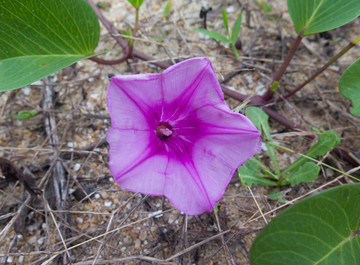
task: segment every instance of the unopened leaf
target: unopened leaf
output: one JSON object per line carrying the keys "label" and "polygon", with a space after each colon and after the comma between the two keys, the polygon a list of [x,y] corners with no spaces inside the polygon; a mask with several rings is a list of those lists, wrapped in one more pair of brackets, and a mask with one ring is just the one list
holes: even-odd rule
{"label": "unopened leaf", "polygon": [[229,40],[224,36],[216,32],[204,29],[194,29],[194,30],[210,37],[216,40],[226,43],[230,43],[231,41]]}
{"label": "unopened leaf", "polygon": [[309,183],[315,180],[317,177],[319,173],[320,169],[320,167],[315,164],[311,162],[307,162],[297,170],[296,171],[292,173],[287,177],[292,187],[293,187],[298,184],[303,183]]}
{"label": "unopened leaf", "polygon": [[330,30],[341,26],[351,21],[360,15],[360,0],[291,0],[287,0],[288,9],[296,31],[299,35],[303,30],[305,36],[311,34]]}
{"label": "unopened leaf", "polygon": [[290,207],[272,220],[257,237],[252,245],[250,258],[253,265],[287,265],[291,264],[308,265],[356,265],[360,264],[360,183],[355,184],[344,185],[324,191],[303,200]]}
{"label": "unopened leaf", "polygon": [[272,11],[271,7],[265,2],[266,1],[260,0],[261,1],[256,0],[264,12],[265,13],[273,12]]}
{"label": "unopened leaf", "polygon": [[28,111],[22,110],[23,111],[19,111],[16,115],[8,115],[11,117],[21,120],[25,120],[30,118],[34,116],[38,113],[36,110],[32,110]]}
{"label": "unopened leaf", "polygon": [[234,45],[235,44],[239,35],[241,27],[242,19],[242,15],[241,12],[237,19],[234,25],[232,30],[231,41]]}
{"label": "unopened leaf", "polygon": [[224,25],[225,26],[228,37],[230,38],[229,26],[228,25],[228,20],[226,12],[224,8],[222,8],[222,13]]}
{"label": "unopened leaf", "polygon": [[12,90],[24,86],[40,79],[76,62],[82,59],[90,57],[98,43],[100,29],[98,20],[94,11],[88,3],[84,0],[63,0],[59,1],[47,0],[28,0],[24,1],[18,0],[0,0],[0,91]]}
{"label": "unopened leaf", "polygon": [[355,115],[360,116],[360,59],[356,60],[351,66],[346,69],[341,78],[339,84],[339,89],[341,94],[348,99],[352,101],[353,107],[350,111],[353,115]]}
{"label": "unopened leaf", "polygon": [[165,17],[169,14],[171,7],[171,3],[172,5],[171,0],[169,0],[167,3],[163,12],[163,16]]}

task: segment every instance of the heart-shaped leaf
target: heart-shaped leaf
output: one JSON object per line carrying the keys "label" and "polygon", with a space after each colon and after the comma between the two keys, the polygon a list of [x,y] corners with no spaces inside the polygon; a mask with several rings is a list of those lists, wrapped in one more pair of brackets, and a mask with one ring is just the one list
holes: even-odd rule
{"label": "heart-shaped leaf", "polygon": [[353,115],[355,115],[360,116],[360,59],[356,61],[349,67],[347,69],[343,74],[340,80],[339,85],[339,89],[341,94],[348,99],[352,101],[353,107],[350,111]]}
{"label": "heart-shaped leaf", "polygon": [[90,57],[98,43],[100,30],[97,16],[89,4],[84,0],[63,0],[59,1],[49,0],[0,0],[0,91],[15,89],[26,85],[55,72],[82,59]]}
{"label": "heart-shaped leaf", "polygon": [[265,227],[255,240],[252,246],[251,253],[251,261],[253,265],[287,265],[291,264],[312,265],[319,265],[360,264],[360,183],[345,185],[324,191],[318,194],[305,199],[297,203],[286,210],[273,219],[269,225]]}
{"label": "heart-shaped leaf", "polygon": [[296,31],[298,34],[303,31],[305,36],[311,34],[330,30],[341,26],[351,21],[360,15],[360,0],[343,0],[345,1],[337,0],[287,0],[288,9]]}

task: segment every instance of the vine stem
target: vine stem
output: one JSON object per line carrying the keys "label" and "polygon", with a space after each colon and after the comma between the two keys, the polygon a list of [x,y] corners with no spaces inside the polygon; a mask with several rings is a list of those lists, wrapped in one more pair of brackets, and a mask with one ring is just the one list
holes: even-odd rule
{"label": "vine stem", "polygon": [[360,40],[360,35],[353,41],[352,41],[343,49],[337,54],[328,61],[324,66],[319,69],[313,74],[305,81],[293,90],[285,95],[285,96],[274,101],[274,103],[276,103],[282,101],[287,98],[288,98],[293,95],[300,90],[306,85],[314,79],[342,56],[352,48],[357,45],[357,44]]}
{"label": "vine stem", "polygon": [[[280,67],[278,71],[275,75],[272,81],[271,87],[274,83],[279,81],[285,72],[288,66],[294,55],[300,44],[303,37],[303,30],[296,38],[293,43],[286,57]],[[269,89],[267,91],[262,97],[264,101],[268,101],[272,99],[273,97],[273,92],[271,88],[267,88]]]}
{"label": "vine stem", "polygon": [[[104,26],[109,32],[116,41],[124,50],[124,54],[126,55],[128,54],[129,46],[126,40],[120,36],[119,36],[117,31],[115,27],[111,25],[109,21],[104,17],[99,9],[96,5],[92,0],[86,0],[91,6],[94,10],[98,17],[98,18]],[[151,61],[151,63],[159,67],[164,69],[170,66],[168,63],[154,60],[154,58],[134,49],[132,53],[132,56],[144,61]]]}
{"label": "vine stem", "polygon": [[[138,30],[139,18],[139,8],[136,8],[136,12],[135,21],[134,27],[132,33],[132,37],[135,38],[137,30]],[[129,59],[132,55],[134,48],[134,43],[135,39],[133,39],[129,41],[129,50],[128,57]]]}
{"label": "vine stem", "polygon": [[90,60],[100,64],[107,65],[112,65],[119,64],[126,61],[128,57],[128,54],[125,54],[124,56],[119,59],[113,60],[108,60],[97,57],[97,56],[89,58]]}

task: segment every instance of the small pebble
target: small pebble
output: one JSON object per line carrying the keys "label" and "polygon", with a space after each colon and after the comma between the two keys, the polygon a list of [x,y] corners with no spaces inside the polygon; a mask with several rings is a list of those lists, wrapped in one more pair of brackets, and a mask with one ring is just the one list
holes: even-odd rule
{"label": "small pebble", "polygon": [[159,218],[163,216],[162,211],[163,210],[161,210],[151,213],[149,213],[149,216],[155,215],[154,218]]}
{"label": "small pebble", "polygon": [[236,10],[235,9],[233,5],[228,7],[227,6],[226,11],[228,13],[232,13]]}
{"label": "small pebble", "polygon": [[83,224],[84,221],[83,218],[79,217],[76,217],[76,223],[79,224]]}
{"label": "small pebble", "polygon": [[77,163],[75,164],[73,169],[75,170],[73,171],[77,171],[76,172],[80,170],[81,166],[79,163]]}
{"label": "small pebble", "polygon": [[46,238],[42,237],[38,239],[37,242],[40,246],[41,245],[44,243],[44,239]]}
{"label": "small pebble", "polygon": [[94,198],[95,196],[95,199],[99,199],[100,197],[100,195],[99,194],[95,194]]}
{"label": "small pebble", "polygon": [[27,96],[29,96],[31,93],[31,88],[29,86],[25,86],[27,87],[22,88],[22,92]]}
{"label": "small pebble", "polygon": [[265,143],[261,142],[261,147],[262,151],[267,151],[268,149]]}
{"label": "small pebble", "polygon": [[253,83],[253,79],[252,75],[246,74],[244,76],[249,85]]}
{"label": "small pebble", "polygon": [[260,85],[256,86],[255,91],[256,89],[257,94],[261,96],[264,95],[267,91],[266,87],[262,84],[258,84]]}
{"label": "small pebble", "polygon": [[112,203],[111,201],[108,201],[104,202],[104,204],[105,207],[109,207],[113,204]]}
{"label": "small pebble", "polygon": [[135,249],[139,249],[141,245],[141,241],[138,239],[135,240],[135,246],[134,244]]}
{"label": "small pebble", "polygon": [[74,142],[70,142],[66,144],[68,145],[67,146],[70,148],[76,147],[78,145]]}
{"label": "small pebble", "polygon": [[333,177],[335,172],[331,169],[329,168],[325,168],[325,172],[327,177]]}
{"label": "small pebble", "polygon": [[142,230],[139,235],[139,239],[142,241],[144,241],[146,239],[147,235],[146,231],[144,230]]}
{"label": "small pebble", "polygon": [[90,95],[91,98],[96,99],[100,96],[99,95],[98,93],[94,93]]}

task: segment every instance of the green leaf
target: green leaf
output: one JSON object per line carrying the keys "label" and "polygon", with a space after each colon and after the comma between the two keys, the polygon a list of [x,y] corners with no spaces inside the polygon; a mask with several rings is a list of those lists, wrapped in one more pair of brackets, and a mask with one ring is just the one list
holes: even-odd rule
{"label": "green leaf", "polygon": [[[312,158],[315,158],[324,155],[340,143],[340,139],[336,132],[334,131],[328,131],[319,135],[317,143],[310,147],[306,154],[308,156]],[[280,173],[283,175],[288,172],[295,171],[306,162],[308,162],[308,159],[304,157],[300,157],[292,164]]]}
{"label": "green leaf", "polygon": [[216,32],[204,29],[194,29],[194,30],[210,37],[216,40],[226,43],[230,43],[231,41],[229,40],[224,36]]}
{"label": "green leaf", "polygon": [[292,173],[287,177],[292,187],[293,187],[298,184],[303,183],[309,183],[315,180],[318,176],[320,169],[320,167],[315,164],[311,162],[307,162],[297,170],[296,171]]}
{"label": "green leaf", "polygon": [[311,34],[330,30],[341,26],[351,21],[360,15],[360,1],[358,0],[308,0],[287,0],[288,9],[296,31],[298,34],[303,30],[305,36]]}
{"label": "green leaf", "polygon": [[251,120],[260,132],[260,133],[264,132],[264,133],[267,138],[268,139],[272,139],[270,131],[270,126],[269,128],[268,121],[269,117],[261,108],[250,106],[251,107],[247,107],[245,111],[245,115]]}
{"label": "green leaf", "polygon": [[329,151],[340,143],[340,138],[337,134],[336,132],[331,130],[323,133],[319,136],[318,141],[317,143],[310,147],[306,154],[308,156],[313,158],[324,155]]}
{"label": "green leaf", "polygon": [[222,13],[224,25],[225,26],[228,37],[229,39],[230,37],[229,27],[228,24],[228,20],[226,12],[224,8],[222,8]]}
{"label": "green leaf", "polygon": [[[126,36],[132,37],[132,30],[130,29],[126,30],[122,30],[122,34]],[[133,43],[133,38],[129,38],[125,37],[124,38],[128,43],[130,47]]]}
{"label": "green leaf", "polygon": [[28,111],[22,110],[23,111],[19,111],[16,115],[8,115],[11,117],[21,120],[25,120],[30,118],[36,115],[37,115],[38,112],[36,110],[32,110]]}
{"label": "green leaf", "polygon": [[253,265],[287,265],[291,264],[308,265],[337,265],[341,264],[348,265],[353,265],[360,264],[360,183],[356,184],[344,185],[331,189],[327,190],[303,200],[290,207],[272,220],[257,237],[252,246],[250,258]]}
{"label": "green leaf", "polygon": [[140,8],[141,4],[142,5],[144,0],[128,0],[128,1],[133,7],[137,9]]}
{"label": "green leaf", "polygon": [[165,17],[169,14],[171,7],[171,3],[172,5],[171,0],[169,0],[166,5],[163,12],[163,16]]}
{"label": "green leaf", "polygon": [[[264,132],[265,136],[270,143],[272,140],[270,129],[268,122],[269,117],[268,116],[263,110],[257,107],[253,107],[251,106],[247,108],[246,107],[245,114],[254,124],[260,132]],[[275,172],[278,176],[280,173],[280,168],[275,150],[275,147],[266,143],[266,145],[268,149],[270,158],[272,161],[275,171]]]}
{"label": "green leaf", "polygon": [[242,19],[242,15],[241,12],[237,19],[234,25],[232,30],[231,41],[234,45],[235,44],[239,35],[241,27]]}
{"label": "green leaf", "polygon": [[238,169],[239,177],[242,183],[244,183],[250,187],[253,185],[274,186],[276,186],[276,182],[273,181],[266,178],[265,179],[265,175],[261,172],[261,168],[258,163],[254,160],[256,159],[250,159],[247,161]]}
{"label": "green leaf", "polygon": [[256,1],[260,6],[264,12],[264,13],[268,13],[273,11],[272,10],[270,6],[264,1],[260,1],[256,0]]}
{"label": "green leaf", "polygon": [[268,195],[268,199],[271,200],[279,200],[283,195],[283,193],[281,191],[279,192],[276,191]]}
{"label": "green leaf", "polygon": [[46,0],[28,0],[24,1],[18,0],[0,0],[0,91],[4,91],[18,88],[26,85],[53,73],[82,59],[90,57],[98,43],[100,29],[97,17],[90,5],[84,0],[64,0],[60,1]]}
{"label": "green leaf", "polygon": [[339,84],[339,89],[341,94],[348,99],[352,101],[353,107],[350,111],[353,115],[355,115],[360,116],[360,59],[356,60],[351,66],[346,69],[341,78]]}

